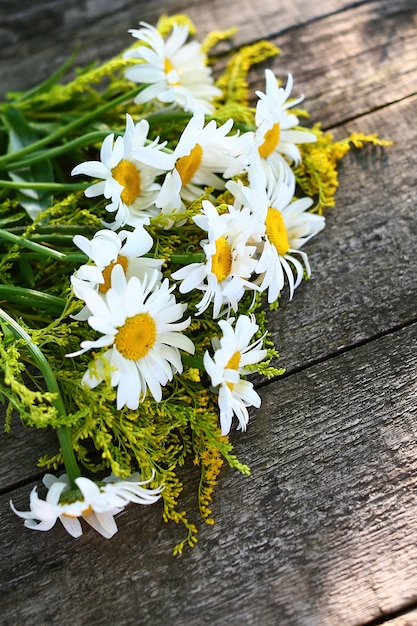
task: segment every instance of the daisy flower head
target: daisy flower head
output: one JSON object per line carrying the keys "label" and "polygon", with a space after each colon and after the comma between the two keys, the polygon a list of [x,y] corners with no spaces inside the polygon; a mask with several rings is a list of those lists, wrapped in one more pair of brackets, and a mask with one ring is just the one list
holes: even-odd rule
{"label": "daisy flower head", "polygon": [[76,538],[82,535],[82,528],[79,517],[83,519],[105,538],[110,538],[118,531],[114,516],[122,511],[129,502],[144,504],[150,504],[159,500],[161,488],[147,489],[142,486],[150,481],[143,482],[136,480],[139,476],[134,474],[127,480],[122,481],[112,476],[106,482],[99,484],[85,477],[76,477],[75,482],[78,493],[72,489],[66,473],[59,478],[47,473],[42,480],[48,490],[45,501],[39,498],[36,486],[30,494],[30,510],[25,512],[18,511],[10,501],[10,506],[17,515],[25,520],[24,525],[31,530],[49,531],[59,519],[69,534]]}
{"label": "daisy flower head", "polygon": [[156,202],[156,206],[161,208],[163,212],[177,211],[183,205],[183,201],[191,202],[201,196],[205,187],[212,187],[217,190],[224,190],[225,183],[223,175],[233,161],[236,150],[236,135],[228,136],[233,124],[232,118],[218,128],[214,119],[204,126],[204,116],[199,114],[193,116],[182,133],[173,154],[174,166],[166,175]]}
{"label": "daisy flower head", "polygon": [[299,118],[288,110],[302,101],[303,97],[293,100],[289,100],[293,85],[293,79],[291,74],[288,75],[287,83],[285,88],[279,87],[275,76],[269,68],[265,72],[266,86],[265,93],[259,91],[255,92],[259,99],[256,106],[255,121],[255,130],[243,134],[240,140],[241,144],[241,154],[230,173],[234,175],[240,166],[247,170],[249,180],[252,185],[256,179],[262,178],[265,182],[272,172],[277,177],[281,168],[291,169],[288,162],[292,162],[296,165],[301,162],[301,156],[298,144],[316,142],[316,135],[299,127]]}
{"label": "daisy flower head", "polygon": [[264,337],[262,337],[249,344],[259,328],[253,316],[240,315],[233,329],[234,318],[218,321],[223,334],[222,338],[217,342],[213,358],[207,350],[204,356],[204,366],[214,387],[219,387],[218,401],[220,412],[221,433],[226,436],[229,432],[234,414],[238,419],[240,428],[245,431],[249,418],[247,407],[252,406],[259,407],[262,401],[250,382],[240,377],[249,372],[247,366],[258,363],[267,357],[267,351],[261,348]]}
{"label": "daisy flower head", "polygon": [[249,209],[241,211],[236,211],[229,205],[227,213],[219,214],[215,206],[209,201],[203,201],[202,214],[192,218],[201,229],[207,231],[208,237],[202,240],[201,244],[205,257],[205,261],[189,264],[172,274],[172,278],[182,281],[179,287],[180,293],[187,293],[195,289],[203,291],[203,297],[196,306],[199,314],[203,313],[213,302],[213,319],[224,313],[223,308],[237,310],[239,302],[247,289],[258,291],[258,287],[250,280],[258,262],[254,257],[256,250],[256,245],[248,245],[249,240],[254,241],[260,240],[259,223],[257,216],[252,215]]}
{"label": "daisy flower head", "polygon": [[258,146],[258,152],[262,158],[267,158],[277,152],[284,154],[292,161],[297,164],[302,160],[297,144],[316,142],[316,136],[308,131],[295,129],[299,124],[299,119],[294,113],[288,112],[288,109],[303,101],[303,97],[293,100],[289,100],[293,85],[293,79],[291,74],[288,75],[286,87],[282,88],[278,86],[276,77],[270,69],[265,70],[266,88],[265,93],[257,90],[256,94],[259,98],[256,108],[255,121],[257,128],[257,141],[261,136],[262,142]]}
{"label": "daisy flower head", "polygon": [[[76,296],[83,301],[85,289],[93,289],[103,295],[110,289],[112,270],[115,265],[120,265],[128,279],[132,276],[137,276],[140,280],[144,280],[146,275],[158,271],[158,280],[162,279],[161,267],[164,261],[163,259],[148,258],[143,256],[150,251],[153,245],[153,240],[150,234],[145,230],[144,225],[139,225],[132,231],[121,230],[117,233],[108,229],[97,231],[91,241],[82,235],[76,235],[73,240],[77,247],[93,261],[94,265],[87,264],[80,267],[70,279]],[[89,310],[85,309],[84,313],[77,315],[77,319],[87,319]]]}
{"label": "daisy flower head", "polygon": [[125,225],[135,226],[142,223],[148,224],[150,217],[159,213],[154,203],[161,186],[155,182],[156,177],[163,172],[170,170],[172,166],[172,156],[161,151],[164,146],[156,140],[151,143],[147,143],[147,137],[149,130],[149,123],[143,119],[135,125],[130,115],[127,113],[125,134],[114,139],[114,134],[108,135],[103,142],[100,153],[100,161],[90,161],[79,164],[72,171],[72,175],[82,174],[102,180],[85,189],[85,196],[90,197],[104,196],[112,201],[105,208],[110,213],[115,213],[115,221],[108,226],[115,229]]}
{"label": "daisy flower head", "polygon": [[148,85],[135,97],[135,103],[140,104],[156,99],[165,104],[175,104],[185,111],[195,113],[199,111],[209,115],[213,113],[213,100],[223,95],[221,90],[215,87],[211,71],[207,65],[207,61],[199,43],[195,41],[186,43],[189,33],[188,26],[175,24],[169,37],[165,40],[155,27],[140,21],[141,29],[133,29],[129,31],[142,45],[126,52],[124,56],[139,61],[134,65],[128,68],[125,73],[126,78],[136,83]]}
{"label": "daisy flower head", "polygon": [[288,282],[290,299],[292,299],[294,290],[300,283],[303,277],[304,269],[309,277],[311,272],[307,254],[300,249],[305,243],[324,228],[325,218],[307,211],[313,203],[312,199],[307,197],[294,200],[295,186],[295,177],[291,170],[282,169],[278,180],[271,177],[267,188],[263,193],[263,199],[258,188],[255,193],[249,188],[242,188],[241,193],[246,197],[246,202],[265,224],[265,235],[259,250],[260,256],[255,270],[259,277],[257,281],[262,292],[268,288],[268,303],[275,302],[284,286],[286,276]]}
{"label": "daisy flower head", "polygon": [[92,348],[107,348],[104,352],[99,353],[83,377],[83,383],[93,389],[104,380],[109,381],[110,385],[117,388],[117,408],[121,409],[125,404],[129,409],[136,410],[148,389],[157,402],[162,399],[162,387],[173,378],[174,374],[183,370],[180,349],[194,354],[194,346],[191,340],[182,333],[190,324],[190,318],[179,322],[187,306],[177,303],[173,294],[174,285],[170,287],[167,278],[160,284],[156,270],[142,281],[135,276],[127,279],[121,266],[117,264],[112,270],[111,287],[102,297],[94,290],[85,290],[84,299],[91,314],[88,320],[89,325],[102,335],[96,340],[86,340],[81,343],[80,350],[67,356],[76,356],[85,352]]}

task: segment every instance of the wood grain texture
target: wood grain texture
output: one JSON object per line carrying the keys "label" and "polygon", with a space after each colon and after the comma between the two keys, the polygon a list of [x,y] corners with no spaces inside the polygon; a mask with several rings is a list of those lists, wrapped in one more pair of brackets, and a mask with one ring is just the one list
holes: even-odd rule
{"label": "wood grain texture", "polygon": [[[161,13],[187,12],[197,25],[201,38],[211,29],[239,26],[235,41],[238,46],[266,36],[283,49],[274,66],[279,76],[294,72],[297,92],[308,94],[308,107],[312,114],[322,121],[326,128],[417,92],[416,42],[417,10],[415,0],[381,0],[355,3],[333,0],[317,3],[287,0],[264,3],[261,9],[253,0],[224,2],[219,0],[203,3],[199,0],[178,2],[174,0],[135,2],[118,0],[114,2],[75,0],[70,3],[59,0],[30,6],[17,12],[13,3],[4,2],[5,19],[0,27],[4,42],[0,54],[0,96],[11,90],[31,86],[45,78],[71,55],[77,45],[81,46],[77,62],[82,65],[98,59],[105,60],[130,45],[132,40],[127,31],[142,20],[154,23]],[[261,70],[252,74],[252,87],[259,87],[264,78]]]}
{"label": "wood grain texture", "polygon": [[[131,507],[118,517],[120,532],[108,543],[90,530],[75,542],[58,526],[47,535],[23,529],[19,520],[10,512],[3,515],[2,542],[9,550],[1,575],[3,624],[60,624],[64,610],[66,623],[182,625],[221,624],[266,626],[276,624],[323,626],[360,624],[399,608],[399,603],[417,600],[417,540],[415,484],[417,457],[415,438],[417,384],[408,374],[417,364],[415,325],[289,377],[262,391],[263,405],[252,417],[247,434],[233,436],[238,454],[252,466],[252,476],[244,477],[225,469],[214,502],[215,527],[203,528],[198,546],[177,559],[169,555],[173,540],[180,537],[180,529],[162,522],[158,505],[148,508]],[[27,507],[27,488],[13,492],[15,506]],[[190,481],[184,500],[190,506],[197,480]]]}
{"label": "wood grain texture", "polygon": [[4,433],[3,428],[4,409],[0,406],[0,447],[1,453],[0,474],[0,493],[9,491],[22,482],[27,482],[31,480],[39,480],[44,472],[37,468],[40,457],[45,454],[54,455],[59,451],[58,441],[54,432],[50,429],[28,429],[20,422],[17,415],[13,421],[10,433]]}
{"label": "wood grain texture", "polygon": [[313,117],[321,120],[325,128],[330,128],[402,99],[417,92],[417,39],[415,35],[417,24],[417,5],[415,0],[385,0],[372,2],[355,3],[350,7],[273,38],[282,50],[274,65],[280,75],[294,72],[296,92],[306,94],[308,108]]}
{"label": "wood grain texture", "polygon": [[[230,0],[227,4],[222,0],[212,0],[205,2],[198,0],[134,0],[73,0],[69,2],[57,0],[22,6],[17,9],[12,0],[3,0],[0,33],[2,44],[0,51],[0,96],[10,90],[27,88],[44,79],[70,56],[77,45],[81,46],[77,62],[81,65],[97,60],[105,60],[133,43],[127,29],[137,27],[138,22],[142,20],[155,23],[159,15],[187,12],[197,25],[200,38],[213,29],[235,26],[239,29],[235,39],[236,45],[242,45],[260,38],[274,38],[287,47],[291,44],[291,54],[288,49],[285,64],[286,71],[294,71],[293,54],[306,54],[303,63],[310,82],[308,91],[311,92],[311,67],[324,52],[327,72],[332,64],[332,56],[327,54],[329,40],[334,42],[339,60],[342,48],[336,44],[341,38],[346,39],[346,26],[351,16],[344,13],[353,3],[346,0],[323,0],[319,3],[303,1],[281,0],[263,3],[261,7],[251,0]],[[325,37],[315,49],[316,54],[307,47],[315,33],[322,32],[316,24],[329,16],[333,16],[324,31]],[[361,19],[361,28],[357,30],[362,41],[361,47],[367,46],[363,30],[367,17],[366,13]],[[310,22],[311,26],[305,37],[298,28]],[[376,8],[393,4],[388,1],[372,3]],[[382,21],[390,11],[380,9]],[[407,0],[406,9],[413,4],[413,0]],[[401,4],[400,11],[405,10],[402,1],[394,5]],[[355,56],[353,49],[349,57]]]}
{"label": "wood grain texture", "polygon": [[73,0],[69,3],[64,0],[50,0],[46,2],[21,6],[18,10],[12,0],[3,0],[0,33],[3,43],[0,54],[1,95],[10,90],[26,88],[45,78],[71,55],[76,45],[82,45],[78,59],[81,64],[97,60],[105,60],[131,44],[132,40],[127,31],[136,27],[141,20],[154,24],[160,15],[187,12],[197,25],[201,38],[212,29],[236,26],[240,29],[236,39],[239,45],[309,20],[341,9],[350,3],[339,0],[328,0],[318,3],[292,2],[288,0],[264,3],[261,12],[252,1],[232,0],[226,4],[221,0],[202,1],[154,0]]}
{"label": "wood grain texture", "polygon": [[[77,40],[83,43],[80,62],[107,58],[131,42],[126,30],[142,19],[153,23],[161,12],[189,12],[203,36],[209,29],[239,25],[238,44],[266,36],[283,49],[273,66],[279,75],[294,73],[296,93],[304,92],[313,121],[320,120],[340,138],[353,131],[376,132],[395,141],[394,147],[351,152],[342,164],[336,208],[327,212],[327,229],[306,246],[312,266],[312,279],[299,287],[292,302],[284,295],[279,311],[270,314],[271,328],[288,375],[261,387],[262,409],[252,413],[248,433],[231,435],[239,458],[251,466],[253,475],[245,477],[224,469],[213,505],[216,526],[201,528],[198,546],[173,559],[171,547],[183,537],[182,528],[162,523],[160,503],[149,508],[130,507],[118,517],[120,531],[109,543],[88,529],[76,542],[58,525],[48,534],[27,531],[9,509],[10,496],[18,508],[27,510],[30,487],[41,482],[35,464],[38,453],[56,450],[54,433],[26,431],[17,424],[12,447],[6,435],[1,434],[0,500],[1,522],[0,623],[7,625],[139,625],[326,626],[380,624],[407,626],[417,625],[417,543],[415,474],[417,469],[416,302],[417,282],[413,264],[417,231],[417,133],[414,122],[417,109],[416,32],[417,6],[414,0],[360,2],[288,0],[257,3],[253,0],[171,1],[91,0],[53,1],[21,8],[2,0],[0,66],[0,91],[29,86],[45,76],[70,55]],[[183,505],[193,511],[199,472],[187,465]],[[251,87],[263,87],[263,68],[254,71]]]}

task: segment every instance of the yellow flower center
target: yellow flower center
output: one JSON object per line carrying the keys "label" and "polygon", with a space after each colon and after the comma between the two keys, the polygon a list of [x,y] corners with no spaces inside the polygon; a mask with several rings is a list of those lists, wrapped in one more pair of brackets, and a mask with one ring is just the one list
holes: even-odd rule
{"label": "yellow flower center", "polygon": [[141,195],[141,184],[140,173],[135,165],[131,162],[123,158],[112,170],[112,176],[119,184],[123,186],[123,189],[121,193],[121,199],[126,205],[130,205]]}
{"label": "yellow flower center", "polygon": [[193,148],[190,153],[190,154],[180,158],[176,162],[175,167],[179,174],[182,182],[182,186],[186,186],[192,179],[196,172],[199,168],[201,164],[203,153],[202,147],[197,143]]}
{"label": "yellow flower center", "polygon": [[115,338],[115,345],[117,349],[126,359],[133,360],[143,359],[155,343],[157,331],[154,319],[147,313],[139,313],[132,317],[126,319],[124,325],[119,328]]}
{"label": "yellow flower center", "polygon": [[271,155],[274,151],[280,140],[280,123],[275,123],[264,135],[264,140],[262,144],[258,148],[258,152],[261,158],[266,158]]}
{"label": "yellow flower center", "polygon": [[[240,351],[236,351],[232,356],[227,363],[225,367],[225,369],[231,369],[238,370],[240,361],[241,355]],[[226,382],[226,386],[232,391],[234,386],[234,383],[228,382]]]}
{"label": "yellow flower center", "polygon": [[231,248],[225,237],[220,237],[215,242],[216,253],[212,255],[212,266],[211,270],[219,282],[223,281],[230,274],[232,263],[232,259]]}
{"label": "yellow flower center", "polygon": [[288,234],[281,211],[270,207],[268,210],[267,217],[265,222],[266,228],[266,234],[269,241],[273,244],[280,255],[285,255],[289,248]]}
{"label": "yellow flower center", "polygon": [[106,266],[102,272],[104,283],[99,284],[99,292],[104,295],[111,287],[111,276],[113,268],[117,265],[121,265],[125,274],[126,274],[128,265],[128,258],[122,255],[118,255],[117,259],[113,262]]}
{"label": "yellow flower center", "polygon": [[[172,71],[175,69],[171,62],[168,58],[165,58],[164,65],[164,71],[167,76],[171,71]],[[180,84],[179,81],[173,82],[169,82],[168,80],[168,84],[172,86],[177,86]]]}
{"label": "yellow flower center", "polygon": [[229,360],[226,365],[225,369],[233,369],[238,370],[239,366],[241,355],[240,351],[236,351]]}

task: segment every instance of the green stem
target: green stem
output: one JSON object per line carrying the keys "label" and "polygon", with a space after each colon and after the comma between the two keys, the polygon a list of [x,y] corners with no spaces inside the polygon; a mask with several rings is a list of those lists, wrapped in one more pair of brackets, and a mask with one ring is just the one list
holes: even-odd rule
{"label": "green stem", "polygon": [[[48,391],[53,394],[52,404],[56,410],[59,417],[66,418],[66,412],[64,404],[56,378],[45,356],[38,346],[32,342],[30,335],[11,317],[0,307],[0,318],[7,323],[15,336],[22,339],[26,342],[26,346],[42,375],[45,381]],[[63,456],[66,471],[72,488],[76,488],[75,481],[81,474],[76,459],[72,445],[70,432],[68,427],[61,427],[57,429],[57,433]]]}
{"label": "green stem", "polygon": [[87,258],[84,254],[76,253],[66,254],[53,249],[12,233],[4,229],[0,229],[0,239],[16,244],[31,250],[39,254],[62,262],[77,263],[86,263]]}
{"label": "green stem", "polygon": [[204,261],[206,257],[204,253],[193,253],[191,254],[172,254],[170,257],[170,261],[175,264],[184,265],[192,263],[200,263]]}
{"label": "green stem", "polygon": [[74,265],[81,264],[85,264],[88,262],[89,258],[88,256],[80,252],[81,253],[72,253],[66,254],[64,261],[67,263],[74,264]]}
{"label": "green stem", "polygon": [[63,455],[66,472],[72,489],[76,489],[75,479],[81,476],[81,473],[77,463],[72,444],[71,433],[70,429],[67,427],[61,427],[56,430],[61,450]]}
{"label": "green stem", "polygon": [[[178,111],[170,111],[164,112],[156,111],[146,116],[145,119],[153,123],[170,122],[174,120],[182,121],[180,120],[188,121],[192,118],[191,114],[189,113]],[[234,120],[233,127],[245,133],[254,130],[253,126],[250,126],[246,124],[235,121]],[[217,123],[217,117],[205,116],[205,124],[214,119]]]}
{"label": "green stem", "polygon": [[44,182],[25,182],[5,180],[0,180],[0,187],[21,190],[23,189],[34,190],[68,191],[76,191],[85,190],[89,184],[83,183],[66,183]]}
{"label": "green stem", "polygon": [[[62,145],[34,154],[30,157],[13,163],[13,170],[17,170],[26,167],[30,166],[40,161],[49,160],[73,150],[81,148],[88,145],[91,145],[103,139],[108,135],[110,131],[95,131],[77,138]],[[123,133],[120,131],[113,132],[117,136]]]}
{"label": "green stem", "polygon": [[0,300],[5,300],[10,302],[14,302],[19,304],[23,304],[28,307],[36,306],[47,310],[52,308],[56,310],[60,313],[64,310],[66,303],[65,299],[32,289],[8,285],[0,285]]}
{"label": "green stem", "polygon": [[85,115],[60,128],[49,135],[37,141],[32,143],[13,153],[0,157],[0,167],[14,162],[29,154],[38,150],[62,137],[66,136],[72,131],[88,123],[109,110],[116,107],[124,102],[133,98],[145,87],[141,86],[127,92],[97,108]]}
{"label": "green stem", "polygon": [[[41,240],[44,236],[56,235],[58,238],[62,236],[65,240],[68,237],[72,237],[78,234],[92,235],[96,232],[97,228],[91,225],[79,224],[61,224],[63,223],[46,224],[38,223],[36,233],[30,236],[32,241]],[[27,230],[27,226],[12,226],[6,231],[19,235],[24,235]],[[17,217],[27,217],[24,212]],[[13,223],[18,220],[11,218],[9,222]]]}

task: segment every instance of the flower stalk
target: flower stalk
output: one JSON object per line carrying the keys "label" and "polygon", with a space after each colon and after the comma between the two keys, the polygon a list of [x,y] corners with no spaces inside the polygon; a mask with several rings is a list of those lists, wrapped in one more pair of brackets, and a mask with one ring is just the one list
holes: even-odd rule
{"label": "flower stalk", "polygon": [[0,187],[7,189],[45,191],[70,192],[86,190],[85,189],[87,185],[82,183],[67,183],[45,182],[26,182],[20,181],[0,180]]}
{"label": "flower stalk", "polygon": [[[52,395],[52,403],[59,417],[65,418],[66,414],[65,406],[60,391],[56,378],[45,356],[38,346],[32,341],[30,336],[23,327],[0,307],[0,319],[7,324],[15,336],[25,341],[25,346],[32,357],[43,377],[48,390]],[[75,479],[81,475],[71,442],[71,435],[70,430],[66,427],[61,427],[56,429],[58,438],[63,456],[65,468],[72,488],[76,488]]]}
{"label": "flower stalk", "polygon": [[0,300],[3,300],[20,304],[30,308],[35,308],[39,307],[40,309],[59,314],[65,309],[66,304],[66,300],[63,298],[32,289],[10,285],[0,285]]}
{"label": "flower stalk", "polygon": [[62,262],[77,263],[85,261],[86,259],[85,255],[77,253],[66,254],[52,248],[48,247],[26,238],[15,234],[5,229],[0,229],[0,239],[13,244],[16,244],[32,251],[41,256],[47,257]]}
{"label": "flower stalk", "polygon": [[137,88],[137,87],[104,104],[100,107],[66,125],[61,127],[54,132],[37,141],[32,143],[17,151],[4,156],[0,157],[0,168],[3,169],[11,164],[7,169],[14,169],[14,162],[31,153],[39,150],[51,143],[69,135],[73,131],[86,125],[90,122],[107,112],[128,101],[139,93],[143,87]]}
{"label": "flower stalk", "polygon": [[[29,167],[39,162],[47,160],[51,160],[62,155],[93,144],[102,140],[108,135],[108,131],[94,131],[76,138],[63,144],[50,149],[46,149],[32,155],[31,157],[17,161],[13,160],[13,170],[18,170],[22,168]],[[2,169],[11,169],[7,165],[3,165]],[[121,134],[120,131],[116,131],[115,135]]]}

